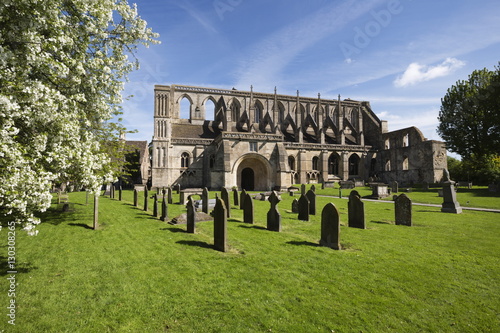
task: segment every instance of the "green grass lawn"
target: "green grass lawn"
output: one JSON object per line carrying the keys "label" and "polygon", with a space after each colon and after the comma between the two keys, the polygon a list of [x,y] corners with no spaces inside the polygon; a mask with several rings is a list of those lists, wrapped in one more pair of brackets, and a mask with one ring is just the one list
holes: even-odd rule
{"label": "green grass lawn", "polygon": [[[485,332],[500,332],[500,214],[470,211],[458,215],[441,213],[438,208],[413,206],[413,227],[394,226],[394,205],[386,202],[365,202],[367,230],[347,228],[347,199],[318,197],[317,214],[309,222],[299,221],[291,211],[292,196],[284,195],[279,207],[282,217],[282,233],[265,230],[268,202],[255,201],[256,225],[242,224],[242,211],[233,207],[228,224],[229,252],[221,253],[213,249],[213,222],[197,223],[195,234],[187,234],[185,225],[170,225],[152,217],[152,200],[148,213],[132,206],[132,192],[126,191],[122,202],[101,196],[99,206],[101,230],[91,230],[93,205],[85,205],[85,193],[70,193],[70,200],[76,204],[73,212],[61,213],[52,210],[44,214],[38,237],[29,237],[22,230],[16,233],[17,284],[16,289],[16,326],[8,325],[7,240],[6,227],[0,232],[2,279],[0,294],[0,328],[10,332]],[[340,211],[342,252],[319,246],[321,208],[332,201]],[[183,206],[169,204],[169,216],[173,217],[185,211]],[[500,198],[476,198],[480,202],[498,205]]]}

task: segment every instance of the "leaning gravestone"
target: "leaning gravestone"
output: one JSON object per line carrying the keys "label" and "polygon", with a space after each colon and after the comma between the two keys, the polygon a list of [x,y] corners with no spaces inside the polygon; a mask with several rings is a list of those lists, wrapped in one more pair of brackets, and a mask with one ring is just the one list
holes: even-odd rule
{"label": "leaning gravestone", "polygon": [[235,188],[234,187],[232,191],[233,193],[233,198],[234,204],[235,206],[239,206],[239,194],[237,189]]}
{"label": "leaning gravestone", "polygon": [[254,205],[252,197],[248,193],[244,201],[243,213],[244,219],[244,223],[247,223],[254,224]]}
{"label": "leaning gravestone", "polygon": [[277,208],[277,204],[281,201],[278,196],[275,190],[271,192],[273,193],[269,196],[268,200],[271,204],[270,210],[268,211],[267,216],[267,229],[271,231],[274,231],[281,232],[281,216]]}
{"label": "leaning gravestone", "polygon": [[224,187],[222,187],[221,193],[221,197],[224,202],[224,203],[226,210],[227,216],[228,218],[231,217],[230,207],[229,194],[228,190]]}
{"label": "leaning gravestone", "polygon": [[310,204],[309,210],[309,214],[312,215],[316,215],[316,196],[315,192],[311,189],[307,192],[306,196],[309,201],[309,206]]}
{"label": "leaning gravestone", "polygon": [[149,203],[148,198],[149,200],[148,195],[148,191],[147,187],[145,187],[144,192],[144,211],[148,211],[148,201]]}
{"label": "leaning gravestone", "polygon": [[245,189],[244,188],[240,194],[240,200],[239,205],[240,203],[240,209],[243,209],[244,205],[244,200],[246,199],[247,195],[247,193]]}
{"label": "leaning gravestone", "polygon": [[134,189],[134,206],[137,207],[138,207],[138,193],[137,189]]}
{"label": "leaning gravestone", "polygon": [[202,197],[202,212],[208,214],[208,208],[209,192],[207,188],[203,188]]}
{"label": "leaning gravestone", "polygon": [[341,248],[339,240],[340,230],[340,223],[339,214],[337,209],[333,203],[328,203],[323,209],[322,213],[321,228],[321,234],[320,245],[331,248],[336,250],[340,250]]}
{"label": "leaning gravestone", "polygon": [[188,202],[186,206],[187,210],[187,232],[190,233],[195,233],[196,209],[195,211],[195,209],[193,200],[191,196],[190,196],[188,200]]}
{"label": "leaning gravestone", "polygon": [[443,202],[441,212],[445,212],[458,214],[462,213],[462,209],[459,203],[456,198],[456,191],[454,187],[455,182],[450,179],[448,170],[444,169],[443,173],[444,177],[443,188]]}
{"label": "leaning gravestone", "polygon": [[298,219],[304,221],[309,221],[309,211],[310,205],[309,201],[305,195],[303,194],[302,194],[298,201]]}
{"label": "leaning gravestone", "polygon": [[298,213],[299,211],[299,203],[297,199],[294,199],[292,202],[292,213]]}
{"label": "leaning gravestone", "polygon": [[366,229],[364,209],[364,204],[361,200],[359,193],[355,190],[352,190],[349,196],[348,207],[348,226],[355,228]]}
{"label": "leaning gravestone", "polygon": [[404,193],[396,197],[395,204],[395,221],[396,225],[401,225],[412,226],[412,203],[410,199]]}
{"label": "leaning gravestone", "polygon": [[214,248],[219,251],[226,252],[227,234],[227,216],[225,204],[223,200],[217,198],[215,206],[213,211],[214,223]]}

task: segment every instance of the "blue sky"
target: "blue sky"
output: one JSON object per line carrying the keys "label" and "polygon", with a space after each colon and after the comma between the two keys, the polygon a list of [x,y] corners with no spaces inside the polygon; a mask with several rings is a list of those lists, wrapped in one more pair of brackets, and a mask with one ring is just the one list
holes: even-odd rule
{"label": "blue sky", "polygon": [[153,90],[155,84],[179,84],[247,90],[253,85],[255,91],[272,93],[276,85],[278,93],[295,95],[298,89],[302,96],[315,97],[319,92],[323,98],[347,98],[370,101],[373,110],[382,120],[388,120],[390,131],[414,125],[419,127],[427,138],[440,140],[436,132],[440,100],[450,86],[467,77],[474,69],[493,68],[500,60],[500,3],[496,0],[307,0],[130,0],[137,3],[139,14],[160,37],[161,44],[140,49],[137,55],[142,68],[131,75],[124,94],[135,96],[124,102],[125,126],[140,132],[126,136],[131,140],[151,140],[153,131]]}

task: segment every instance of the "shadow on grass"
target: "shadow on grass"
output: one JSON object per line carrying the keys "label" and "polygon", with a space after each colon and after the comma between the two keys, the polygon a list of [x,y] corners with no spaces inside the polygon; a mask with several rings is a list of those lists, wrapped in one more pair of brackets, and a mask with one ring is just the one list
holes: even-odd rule
{"label": "shadow on grass", "polygon": [[47,223],[53,225],[58,225],[64,222],[81,220],[84,215],[80,212],[73,211],[64,212],[54,207],[51,207],[46,211],[37,215],[43,223]]}
{"label": "shadow on grass", "polygon": [[186,233],[186,230],[185,229],[177,228],[162,228],[159,230],[166,231],[164,230],[169,231],[173,233]]}
{"label": "shadow on grass", "polygon": [[93,227],[90,226],[86,224],[82,223],[68,223],[68,225],[73,226],[84,227],[82,228],[93,230]]}
{"label": "shadow on grass", "polygon": [[229,218],[231,219],[227,219],[227,222],[233,222],[242,223],[243,221],[239,219],[233,218]]}
{"label": "shadow on grass", "polygon": [[298,246],[307,246],[320,247],[322,246],[318,243],[315,243],[307,241],[290,241],[285,243]]}
{"label": "shadow on grass", "polygon": [[239,225],[238,227],[250,229],[256,229],[263,230],[267,230],[267,228],[265,227],[254,225]]}
{"label": "shadow on grass", "polygon": [[390,225],[394,224],[394,223],[387,221],[375,221],[373,220],[369,222],[379,224],[385,224]]}
{"label": "shadow on grass", "polygon": [[175,242],[182,245],[196,246],[197,247],[208,248],[212,249],[215,247],[211,244],[209,244],[205,242],[199,241],[192,241],[183,240]]}
{"label": "shadow on grass", "polygon": [[14,271],[18,274],[19,273],[27,273],[37,268],[28,263],[24,264],[14,263],[12,267],[10,265],[8,261],[8,257],[0,256],[0,276],[6,276],[14,273],[7,273],[10,271]]}

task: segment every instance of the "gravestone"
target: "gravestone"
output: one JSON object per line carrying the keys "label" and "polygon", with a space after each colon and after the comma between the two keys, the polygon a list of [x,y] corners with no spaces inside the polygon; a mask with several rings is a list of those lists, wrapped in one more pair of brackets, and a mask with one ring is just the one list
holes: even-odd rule
{"label": "gravestone", "polygon": [[306,196],[309,201],[309,214],[312,215],[316,215],[316,196],[315,192],[311,189],[307,192]]}
{"label": "gravestone", "polygon": [[178,183],[175,187],[176,193],[179,194],[180,194],[181,189],[181,185],[179,184]]}
{"label": "gravestone", "polygon": [[167,221],[168,217],[168,208],[166,199],[165,195],[163,195],[161,217],[160,216],[161,221]]}
{"label": "gravestone", "polygon": [[154,198],[153,209],[153,215],[156,219],[159,215],[158,206],[158,195],[155,193],[153,197]]}
{"label": "gravestone", "polygon": [[443,175],[444,179],[443,186],[443,202],[441,212],[453,213],[458,214],[462,213],[462,209],[456,198],[456,191],[454,187],[455,182],[450,179],[449,176],[448,170],[444,169]]}
{"label": "gravestone", "polygon": [[392,193],[398,193],[399,191],[398,183],[397,181],[393,181],[391,185],[391,189]]}
{"label": "gravestone", "polygon": [[316,187],[313,183],[313,185],[311,185],[310,190],[314,192],[316,191]]}
{"label": "gravestone", "polygon": [[98,219],[98,202],[99,198],[98,195],[94,195],[94,208],[93,225],[93,229],[96,230],[99,228]]}
{"label": "gravestone", "polygon": [[401,225],[412,226],[412,203],[410,199],[404,193],[396,197],[395,204],[395,221],[396,225]]}
{"label": "gravestone", "polygon": [[292,202],[292,213],[298,213],[299,211],[299,203],[297,199],[294,199]]}
{"label": "gravestone", "polygon": [[298,201],[298,219],[304,221],[309,221],[309,213],[310,205],[309,201],[306,196],[302,194]]}
{"label": "gravestone", "polygon": [[119,186],[119,201],[122,201],[122,188],[123,187]]}
{"label": "gravestone", "polygon": [[244,219],[244,223],[247,223],[254,224],[254,203],[252,197],[248,193],[244,201],[243,213]]}
{"label": "gravestone", "polygon": [[281,201],[275,191],[273,191],[268,200],[271,204],[270,210],[268,211],[267,216],[267,229],[271,231],[274,231],[281,232],[281,216],[277,208],[277,204]]}
{"label": "gravestone", "polygon": [[246,199],[247,195],[247,193],[245,189],[244,188],[240,194],[240,200],[239,205],[240,203],[240,209],[243,209],[244,205],[244,200]]}
{"label": "gravestone", "polygon": [[422,186],[424,191],[428,191],[429,189],[429,184],[428,182],[424,182]]}
{"label": "gravestone", "polygon": [[352,190],[349,196],[348,207],[348,226],[350,227],[357,228],[366,229],[364,209],[364,205],[359,194],[356,190]]}
{"label": "gravestone", "polygon": [[305,184],[301,184],[301,194],[305,195],[306,193],[306,186]]}
{"label": "gravestone", "polygon": [[168,204],[172,204],[173,202],[172,189],[173,188],[169,187],[167,189],[167,200]]}
{"label": "gravestone", "polygon": [[137,207],[138,207],[138,193],[137,189],[134,189],[134,206]]}
{"label": "gravestone", "polygon": [[222,187],[221,194],[221,198],[224,202],[224,205],[226,209],[227,217],[229,218],[231,215],[230,209],[229,194],[228,190],[224,187]]}
{"label": "gravestone", "polygon": [[227,214],[225,204],[223,200],[217,198],[215,206],[213,211],[214,223],[214,248],[219,251],[226,252],[227,248]]}
{"label": "gravestone", "polygon": [[233,188],[232,193],[233,191],[233,196],[234,206],[239,206],[239,194],[237,189],[235,188]]}
{"label": "gravestone", "polygon": [[321,234],[320,245],[322,246],[329,247],[336,250],[340,250],[341,248],[339,239],[340,231],[340,224],[339,213],[337,209],[333,203],[329,203],[322,209],[321,230]]}
{"label": "gravestone", "polygon": [[190,233],[195,233],[195,229],[196,211],[194,205],[194,203],[192,197],[188,197],[188,202],[186,206],[187,210],[187,232]]}
{"label": "gravestone", "polygon": [[148,201],[149,203],[148,198],[149,200],[148,195],[148,191],[147,187],[145,187],[144,192],[144,211],[148,211]]}
{"label": "gravestone", "polygon": [[203,188],[202,197],[202,212],[208,214],[208,208],[209,192],[207,188]]}

